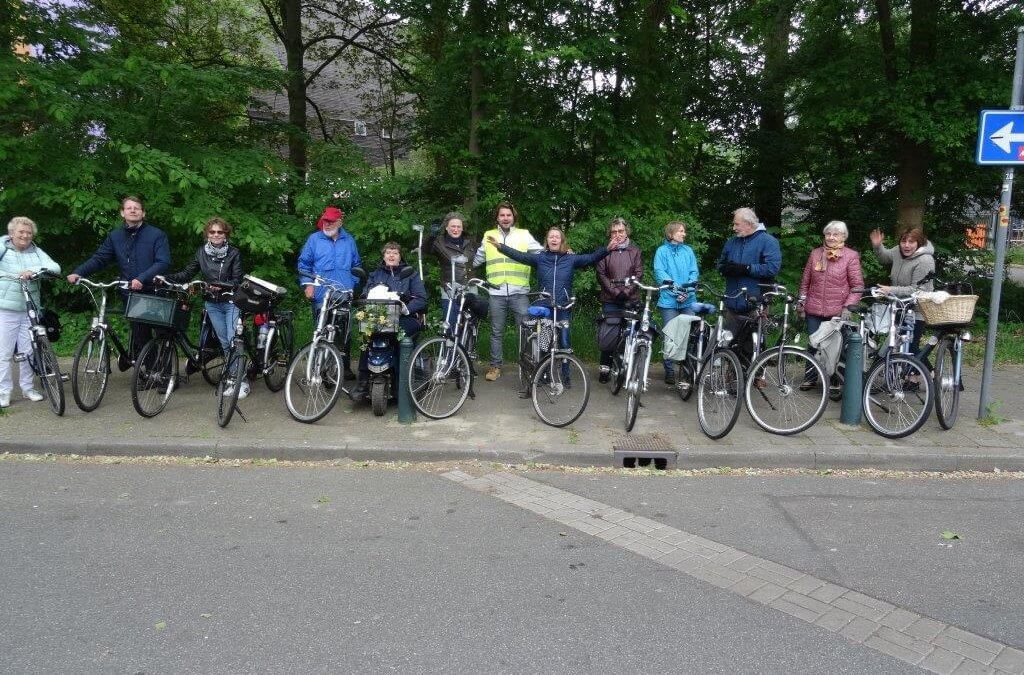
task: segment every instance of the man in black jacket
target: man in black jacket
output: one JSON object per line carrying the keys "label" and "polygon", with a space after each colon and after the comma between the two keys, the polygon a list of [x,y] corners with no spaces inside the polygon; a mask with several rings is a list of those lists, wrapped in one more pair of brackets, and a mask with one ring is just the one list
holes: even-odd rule
{"label": "man in black jacket", "polygon": [[[109,233],[92,256],[66,277],[73,285],[79,278],[99,271],[116,261],[120,271],[120,279],[130,282],[131,291],[141,291],[151,286],[153,278],[164,273],[170,265],[170,255],[168,239],[163,231],[145,222],[145,212],[141,199],[135,196],[127,196],[122,200],[120,213],[123,220],[122,226],[116,228]],[[153,336],[151,327],[144,324],[132,323],[131,336],[131,349],[133,356],[137,356],[146,342]],[[123,372],[132,364],[122,357],[119,361],[119,367]]]}

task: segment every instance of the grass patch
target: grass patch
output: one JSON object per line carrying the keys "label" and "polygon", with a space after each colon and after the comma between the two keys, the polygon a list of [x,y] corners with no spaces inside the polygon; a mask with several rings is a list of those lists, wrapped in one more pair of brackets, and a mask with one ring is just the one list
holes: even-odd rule
{"label": "grass patch", "polygon": [[[1005,365],[1024,365],[1024,322],[1001,322],[997,329],[995,363]],[[981,365],[984,360],[987,330],[986,326],[979,322],[974,333],[974,340],[966,345],[964,351],[964,360],[967,365],[976,366]]]}

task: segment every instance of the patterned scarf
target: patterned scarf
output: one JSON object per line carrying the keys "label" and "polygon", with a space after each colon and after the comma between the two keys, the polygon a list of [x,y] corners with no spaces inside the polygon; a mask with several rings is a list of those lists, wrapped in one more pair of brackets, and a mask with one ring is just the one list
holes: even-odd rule
{"label": "patterned scarf", "polygon": [[843,243],[835,247],[830,247],[826,244],[824,247],[824,254],[815,265],[815,270],[821,272],[826,270],[829,261],[838,259],[844,246]]}
{"label": "patterned scarf", "polygon": [[223,260],[227,256],[229,249],[229,245],[225,242],[223,246],[219,247],[215,247],[209,242],[207,242],[204,247],[204,251],[209,257],[218,262]]}

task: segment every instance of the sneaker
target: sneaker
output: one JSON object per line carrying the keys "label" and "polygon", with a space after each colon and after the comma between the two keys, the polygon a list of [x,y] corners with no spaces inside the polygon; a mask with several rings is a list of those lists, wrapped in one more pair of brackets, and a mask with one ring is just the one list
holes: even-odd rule
{"label": "sneaker", "polygon": [[23,392],[24,398],[30,401],[35,402],[39,402],[43,400],[44,396],[34,389],[29,389]]}
{"label": "sneaker", "polygon": [[497,366],[491,366],[487,371],[484,378],[488,381],[495,381],[501,377],[501,368]]}
{"label": "sneaker", "polygon": [[807,391],[813,389],[816,383],[816,379],[804,379],[799,386],[799,390],[803,391]]}
{"label": "sneaker", "polygon": [[250,392],[250,386],[248,381],[243,381],[241,384],[238,397],[238,400],[242,400],[248,396]]}
{"label": "sneaker", "polygon": [[356,379],[356,375],[349,369],[345,369],[343,377],[344,381],[351,381]]}
{"label": "sneaker", "polygon": [[7,408],[10,404],[10,392],[0,394],[0,408]]}
{"label": "sneaker", "polygon": [[193,359],[189,358],[186,363],[186,375],[192,375],[201,370],[201,366]]}
{"label": "sneaker", "polygon": [[127,355],[122,353],[118,355],[118,368],[120,372],[124,372],[128,370],[132,367],[132,362],[131,358]]}
{"label": "sneaker", "polygon": [[675,374],[671,372],[666,372],[664,376],[664,382],[666,385],[673,386],[675,385]]}
{"label": "sneaker", "polygon": [[610,379],[610,375],[611,371],[610,366],[602,365],[600,368],[598,381],[601,383],[607,383]]}

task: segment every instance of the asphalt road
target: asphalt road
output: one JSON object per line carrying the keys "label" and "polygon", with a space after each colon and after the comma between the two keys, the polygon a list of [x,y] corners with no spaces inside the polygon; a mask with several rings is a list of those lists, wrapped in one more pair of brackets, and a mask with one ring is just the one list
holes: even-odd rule
{"label": "asphalt road", "polygon": [[[911,666],[577,531],[448,481],[435,473],[343,467],[285,468],[87,464],[0,460],[0,672],[476,671],[529,672],[911,672]],[[653,478],[531,473],[529,478],[642,514],[826,578],[1018,647],[1024,644],[1024,590],[1019,563],[1024,546],[1019,520],[1024,500],[1024,482],[1017,480],[853,480],[830,478]],[[943,547],[937,531],[954,528],[964,539]]]}

